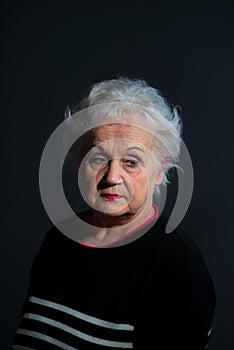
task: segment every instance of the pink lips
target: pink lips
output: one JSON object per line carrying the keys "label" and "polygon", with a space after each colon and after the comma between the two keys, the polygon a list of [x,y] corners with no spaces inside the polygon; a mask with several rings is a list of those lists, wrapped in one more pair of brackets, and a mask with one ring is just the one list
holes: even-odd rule
{"label": "pink lips", "polygon": [[110,201],[115,201],[121,199],[122,197],[116,194],[103,194],[102,197],[107,200]]}

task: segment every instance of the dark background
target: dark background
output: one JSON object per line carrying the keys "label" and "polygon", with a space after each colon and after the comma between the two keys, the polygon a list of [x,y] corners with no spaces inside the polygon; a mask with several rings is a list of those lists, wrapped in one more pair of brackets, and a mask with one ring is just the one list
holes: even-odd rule
{"label": "dark background", "polygon": [[41,153],[50,134],[62,122],[64,107],[68,104],[74,104],[90,84],[121,74],[145,79],[158,88],[170,103],[181,106],[184,125],[184,138],[193,162],[195,177],[194,193],[191,204],[182,225],[199,245],[214,281],[217,297],[217,306],[214,321],[214,333],[209,346],[210,350],[234,350],[234,262],[233,251],[234,243],[231,205],[233,196],[233,157],[234,99],[233,93],[234,77],[234,7],[231,1],[185,1],[165,1],[130,5],[114,2],[103,4],[82,3],[78,1],[51,2],[47,4],[37,1],[4,1],[1,6],[1,138],[4,142],[1,155],[2,195],[1,270],[0,349],[7,350],[19,322],[21,309],[25,296],[31,263],[51,223],[41,203],[38,182],[38,172]]}

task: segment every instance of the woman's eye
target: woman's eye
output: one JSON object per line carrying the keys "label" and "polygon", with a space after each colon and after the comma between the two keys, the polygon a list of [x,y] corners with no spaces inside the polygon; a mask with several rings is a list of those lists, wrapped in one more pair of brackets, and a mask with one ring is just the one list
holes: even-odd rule
{"label": "woman's eye", "polygon": [[134,167],[138,166],[139,162],[137,159],[125,159],[125,161],[124,161],[126,165],[130,167]]}
{"label": "woman's eye", "polygon": [[107,161],[105,158],[99,157],[94,157],[90,159],[90,163],[92,164],[99,165],[105,164]]}

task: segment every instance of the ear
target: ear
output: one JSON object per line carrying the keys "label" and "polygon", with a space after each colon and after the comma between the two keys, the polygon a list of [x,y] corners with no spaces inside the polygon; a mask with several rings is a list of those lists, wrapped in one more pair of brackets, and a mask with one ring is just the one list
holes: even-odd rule
{"label": "ear", "polygon": [[163,170],[160,170],[157,174],[155,180],[155,185],[158,186],[162,183],[164,177],[164,173],[165,174]]}

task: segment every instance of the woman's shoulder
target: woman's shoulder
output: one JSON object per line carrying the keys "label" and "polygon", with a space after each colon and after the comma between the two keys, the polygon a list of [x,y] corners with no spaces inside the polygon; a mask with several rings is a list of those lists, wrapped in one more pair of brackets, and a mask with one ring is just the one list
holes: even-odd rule
{"label": "woman's shoulder", "polygon": [[175,282],[181,283],[180,277],[188,279],[195,299],[205,300],[210,302],[214,309],[215,301],[215,291],[214,286],[206,260],[197,242],[179,225],[172,233],[166,233],[165,230],[167,219],[164,217],[155,228],[155,237],[152,239],[158,242],[154,245],[157,252],[162,270],[169,275],[174,276]]}
{"label": "woman's shoulder", "polygon": [[160,270],[171,276],[176,275],[191,279],[193,283],[197,283],[199,279],[205,281],[206,284],[212,284],[209,271],[203,254],[199,246],[189,233],[185,232],[183,228],[180,226],[170,233],[166,233],[167,217],[160,217],[154,226],[140,239],[138,244],[139,250],[145,251],[146,258],[151,256],[151,260],[155,262],[155,266],[160,266]]}
{"label": "woman's shoulder", "polygon": [[66,250],[69,250],[70,239],[63,234],[55,225],[54,225],[50,227],[46,233],[38,250],[33,261],[32,267],[32,271],[35,271],[37,269],[43,269],[43,267],[47,268],[48,265],[50,265],[57,260],[61,259],[61,257]]}
{"label": "woman's shoulder", "polygon": [[193,256],[202,257],[202,255],[197,243],[195,241],[190,234],[186,232],[181,226],[177,226],[172,232],[166,234],[166,228],[168,219],[164,216],[160,216],[159,220],[156,223],[151,229],[147,238],[147,233],[145,237],[148,242],[149,240],[148,244],[162,252],[164,254],[168,254],[171,256],[177,256],[185,257],[189,258]]}

